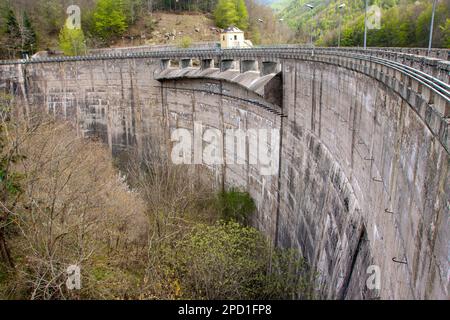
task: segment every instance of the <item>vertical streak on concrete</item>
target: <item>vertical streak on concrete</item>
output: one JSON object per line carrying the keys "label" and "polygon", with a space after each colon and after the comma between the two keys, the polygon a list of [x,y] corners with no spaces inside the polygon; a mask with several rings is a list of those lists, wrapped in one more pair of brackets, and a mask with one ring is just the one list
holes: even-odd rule
{"label": "vertical streak on concrete", "polygon": [[275,225],[274,240],[274,246],[277,247],[278,245],[278,238],[280,214],[281,191],[282,166],[282,155],[283,137],[284,125],[283,127],[284,120],[283,122],[284,117],[282,115],[280,118],[280,126],[279,149],[278,159],[277,192],[277,197]]}
{"label": "vertical streak on concrete", "polygon": [[349,288],[350,282],[352,278],[352,274],[355,268],[356,261],[363,241],[364,241],[365,235],[366,234],[364,226],[363,226],[360,233],[359,239],[354,252],[352,256],[351,264],[349,268],[347,269],[349,270],[348,274],[347,274],[343,284],[343,289],[342,294],[340,298],[342,300],[346,298]]}
{"label": "vertical streak on concrete", "polygon": [[356,103],[352,103],[355,101],[352,98],[350,107],[352,110],[353,114],[353,118],[351,126],[352,134],[351,132],[352,137],[350,155],[350,168],[354,169],[354,165],[355,147],[355,141],[357,138],[357,129],[356,131],[357,121],[358,109]]}
{"label": "vertical streak on concrete", "polygon": [[60,62],[61,74],[62,83],[63,99],[62,103],[63,109],[63,114],[64,120],[67,120],[67,101],[68,103],[67,94],[67,86],[66,67],[68,65],[61,63]]}
{"label": "vertical streak on concrete", "polygon": [[[246,191],[250,192],[249,188],[250,180],[250,145],[248,137],[245,140],[246,148],[245,146],[246,154]],[[248,132],[249,128],[248,127],[248,122],[247,120],[248,114],[245,115],[244,124],[244,128],[245,132]]]}
{"label": "vertical streak on concrete", "polygon": [[[46,109],[45,110],[46,114],[48,111],[48,99],[49,95],[48,88],[48,79],[42,75],[44,74],[42,73],[37,77],[39,77],[42,84],[42,88],[40,89],[44,96],[44,98],[43,102]],[[81,133],[80,132],[80,130],[78,127],[77,129],[77,134]],[[78,117],[76,124],[77,123],[78,126],[79,119]],[[79,116],[79,114],[76,115]]]}
{"label": "vertical streak on concrete", "polygon": [[[222,166],[222,175],[221,188],[222,192],[225,191],[226,168],[226,143],[225,134],[226,136],[225,128],[223,112],[223,94],[222,81],[220,81],[220,100],[219,104],[220,116],[220,120],[222,136],[222,156],[223,162],[221,168]],[[234,152],[231,153],[234,154]]]}
{"label": "vertical streak on concrete", "polygon": [[[93,70],[94,69],[93,65],[88,65],[89,70],[90,84],[92,92],[94,92],[94,87]],[[123,82],[121,82],[121,87],[123,87]],[[93,62],[88,62],[89,64],[93,64]],[[121,73],[120,74],[121,76]]]}
{"label": "vertical streak on concrete", "polygon": [[[199,148],[196,148],[196,119],[197,115],[196,110],[196,103],[195,90],[191,90],[186,92],[190,92],[191,96],[192,118],[192,139],[193,137],[192,143],[193,153],[194,165],[194,169],[196,172],[197,182],[200,182],[201,170],[201,165],[197,164],[197,159],[198,155],[196,155],[196,151],[199,150]],[[178,122],[178,117],[176,126],[177,128],[179,127]],[[203,153],[203,148],[200,148],[200,151],[201,152]],[[203,128],[201,134],[201,139],[203,135]],[[173,86],[175,87],[176,85],[175,80]],[[203,159],[203,155],[202,153],[201,158],[202,159]]]}
{"label": "vertical streak on concrete", "polygon": [[[76,126],[77,136],[80,136],[80,123],[79,125],[80,117],[80,101],[84,95],[81,94],[82,90],[81,82],[79,78],[79,69],[82,67],[79,67],[79,63],[77,60],[75,63],[74,61],[75,67],[75,81],[77,85],[77,93],[75,97],[75,101],[76,101],[75,105],[75,109],[76,119],[74,119]],[[109,144],[110,150],[112,150],[112,146],[113,145]]]}
{"label": "vertical streak on concrete", "polygon": [[[294,101],[293,120],[295,130],[297,126],[296,114],[297,104],[297,89],[298,91],[297,84],[297,64],[295,61],[294,66]],[[283,91],[285,87],[283,85]],[[284,106],[284,103],[283,104]]]}
{"label": "vertical streak on concrete", "polygon": [[25,108],[25,114],[27,118],[29,117],[30,113],[28,95],[28,89],[26,81],[27,76],[26,73],[26,65],[20,64],[17,65],[19,77],[18,78],[19,83],[22,93],[23,97],[22,97]]}
{"label": "vertical streak on concrete", "polygon": [[[90,86],[90,90],[86,90],[85,92],[84,99],[84,113],[83,110],[80,110],[80,114],[83,115],[83,113],[86,114],[86,110],[88,110],[89,100],[89,93],[94,93],[95,91],[95,83],[93,74],[94,70],[94,65],[93,67],[94,62],[89,62],[88,70],[89,74]],[[84,120],[84,129],[82,124],[82,129],[83,135],[85,134],[87,130],[86,123]]]}
{"label": "vertical streak on concrete", "polygon": [[167,99],[166,95],[168,90],[164,88],[164,82],[160,82],[161,102],[161,107],[163,119],[164,126],[163,131],[165,133],[165,137],[167,149],[167,155],[168,159],[170,159],[172,150],[172,145],[170,137],[170,126],[168,112]]}
{"label": "vertical streak on concrete", "polygon": [[321,72],[320,76],[320,80],[319,97],[319,113],[318,132],[318,136],[320,139],[321,135],[321,130],[322,112],[322,105],[323,87],[323,72]]}
{"label": "vertical streak on concrete", "polygon": [[[105,106],[106,126],[108,142],[108,144],[111,150],[112,150],[112,127],[111,118],[112,112],[110,109],[110,98]],[[107,72],[108,68],[108,62],[106,59],[103,63],[103,71],[104,69],[106,88],[108,97],[111,97],[111,88],[109,76],[109,72]]]}
{"label": "vertical streak on concrete", "polygon": [[[373,190],[371,196],[375,196],[374,192],[377,192],[377,186],[378,182],[373,183],[373,178],[375,177],[376,173],[376,168],[377,168],[376,164],[377,158],[375,157],[379,156],[375,154],[376,148],[375,143],[376,145],[375,136],[376,138],[377,122],[377,115],[378,111],[376,106],[378,97],[378,92],[379,91],[375,90],[375,94],[376,94],[373,100],[373,105],[368,107],[373,107],[373,118],[372,131],[370,135],[371,139],[371,143],[370,152],[369,158],[373,160],[370,161],[369,180],[369,186],[373,186],[368,188]],[[368,85],[367,83],[366,86]]]}
{"label": "vertical streak on concrete", "polygon": [[315,133],[315,114],[316,100],[315,93],[316,95],[315,84],[315,64],[312,68],[312,74],[313,72],[312,78],[312,82],[311,101],[311,132]]}
{"label": "vertical streak on concrete", "polygon": [[137,143],[136,130],[136,98],[135,94],[134,75],[134,65],[131,64],[135,62],[135,60],[129,60],[129,65],[130,87],[130,97],[131,119],[131,137],[128,138],[127,145],[132,145]]}

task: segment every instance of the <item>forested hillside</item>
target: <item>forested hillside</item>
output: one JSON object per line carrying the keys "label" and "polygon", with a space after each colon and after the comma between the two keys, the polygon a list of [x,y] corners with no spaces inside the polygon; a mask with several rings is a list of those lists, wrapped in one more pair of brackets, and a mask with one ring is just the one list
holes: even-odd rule
{"label": "forested hillside", "polygon": [[[180,44],[184,46],[196,41],[218,41],[218,31],[216,27],[226,27],[230,25],[236,25],[247,32],[247,38],[252,40],[255,44],[263,44],[287,42],[293,39],[291,31],[277,19],[272,9],[253,0],[80,0],[76,1],[62,0],[0,0],[0,56],[4,58],[19,57],[23,52],[30,53],[44,49],[60,50],[69,55],[84,54],[88,48],[150,44]],[[65,27],[67,6],[75,4],[81,8],[81,29],[75,30]]]}
{"label": "forested hillside", "polygon": [[[299,43],[303,44],[310,43],[311,35],[315,45],[326,46],[337,46],[339,25],[341,18],[341,46],[362,46],[364,29],[364,0],[280,0],[276,1],[254,0],[55,0],[0,0],[0,58],[18,58],[24,53],[33,53],[39,50],[61,50],[68,55],[84,54],[88,49],[101,47],[164,44],[178,45],[185,47],[200,41],[218,41],[219,28],[235,25],[246,32],[246,38],[257,44]],[[381,28],[368,30],[368,46],[384,46],[427,47],[432,8],[432,0],[369,0],[369,5],[378,5],[381,9]],[[438,0],[434,27],[433,47],[450,47],[450,0]],[[67,7],[72,4],[77,4],[81,9],[81,28],[74,30],[66,27]],[[308,8],[306,4],[314,5],[313,9]]]}
{"label": "forested hillside", "polygon": [[[280,10],[280,15],[296,32],[296,39],[301,42],[308,42],[312,28],[313,37],[316,45],[323,45],[330,46],[337,45],[339,20],[340,14],[338,10],[342,10],[342,39],[341,45],[348,46],[362,46],[364,30],[364,0],[281,0],[272,6]],[[381,9],[381,30],[368,30],[368,46],[426,47],[428,43],[428,38],[432,8],[432,0],[368,0],[369,5],[378,5]],[[450,0],[439,0],[436,11],[433,43],[433,47],[450,47]],[[312,4],[315,8],[309,9],[305,4]],[[337,9],[342,4],[346,4],[343,9]]]}

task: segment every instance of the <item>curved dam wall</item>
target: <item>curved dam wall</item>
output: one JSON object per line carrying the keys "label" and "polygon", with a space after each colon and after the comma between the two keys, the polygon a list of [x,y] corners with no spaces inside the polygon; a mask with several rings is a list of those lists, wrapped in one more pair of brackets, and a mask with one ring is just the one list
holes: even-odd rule
{"label": "curved dam wall", "polygon": [[[237,154],[238,138],[233,138],[234,142],[230,145],[224,142],[220,144],[221,152],[226,160],[219,164],[208,165],[215,174],[217,186],[236,187],[249,191],[257,206],[257,211],[253,223],[270,238],[274,239],[276,231],[278,176],[278,164],[275,168],[274,174],[262,174],[260,161],[250,161],[258,158],[258,150],[249,147],[257,138],[257,130],[267,130],[268,136],[267,143],[271,143],[269,133],[273,129],[280,130],[281,118],[276,112],[277,107],[266,103],[260,97],[246,89],[225,81],[209,79],[185,79],[164,81],[162,87],[162,104],[165,111],[167,136],[176,129],[183,128],[190,132],[191,138],[195,135],[194,130],[200,130],[200,135],[204,135],[207,129],[219,130],[224,135],[219,135],[220,139],[224,138],[225,134],[231,130],[235,134],[239,130],[245,133],[255,130],[254,135],[242,141],[245,145],[245,153],[241,155]],[[264,108],[256,102],[265,103],[269,108]],[[204,151],[208,144],[203,143]],[[278,161],[279,153],[274,154]],[[228,96],[231,91],[234,97]],[[194,154],[194,145],[191,146]],[[234,158],[226,161],[230,157]]]}
{"label": "curved dam wall", "polygon": [[283,64],[284,108],[289,117],[284,125],[281,172],[279,243],[284,246],[298,247],[323,277],[323,295],[332,298],[374,298],[361,279],[367,279],[366,269],[371,265],[379,266],[381,273],[381,289],[379,293],[382,298],[446,298],[448,282],[448,200],[449,190],[448,167],[448,153],[411,105],[386,84],[360,72],[329,63],[291,60],[284,60]]}
{"label": "curved dam wall", "polygon": [[[274,76],[281,70],[279,87],[269,87],[267,92],[281,91],[283,97],[279,103],[268,102],[267,96],[234,82],[232,76],[210,77],[206,75],[169,78],[159,78],[167,66],[157,58],[137,58],[10,65],[0,66],[0,86],[13,93],[25,97],[27,110],[45,105],[47,111],[73,122],[84,136],[99,137],[108,144],[117,156],[130,145],[144,146],[146,137],[164,137],[170,150],[173,146],[170,136],[175,129],[183,128],[194,134],[196,123],[201,123],[203,129],[280,129],[279,168],[274,175],[261,175],[259,164],[223,164],[210,166],[219,185],[241,187],[248,190],[257,203],[258,212],[253,223],[279,246],[296,248],[306,257],[318,274],[319,297],[334,299],[363,299],[448,298],[449,228],[448,222],[449,194],[448,152],[446,148],[447,131],[442,129],[448,121],[448,105],[433,97],[428,91],[396,73],[359,62],[357,67],[349,60],[317,57],[313,59],[288,57],[279,58],[280,68],[272,70]],[[370,265],[380,272],[380,289],[369,289],[366,285]],[[445,115],[441,118],[426,107],[432,104]]]}

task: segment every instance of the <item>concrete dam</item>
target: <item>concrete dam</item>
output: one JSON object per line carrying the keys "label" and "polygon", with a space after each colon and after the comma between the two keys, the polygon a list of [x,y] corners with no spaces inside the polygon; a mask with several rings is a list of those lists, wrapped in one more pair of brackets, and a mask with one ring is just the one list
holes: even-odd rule
{"label": "concrete dam", "polygon": [[[305,257],[316,272],[319,297],[327,299],[448,299],[450,246],[449,211],[449,148],[450,98],[448,50],[433,50],[434,58],[422,56],[421,52],[398,49],[316,48],[272,47],[247,49],[196,49],[121,53],[76,57],[61,57],[0,62],[0,88],[23,100],[24,112],[40,108],[74,124],[82,137],[100,137],[116,155],[131,146],[142,148],[150,137],[157,137],[171,148],[170,132],[181,127],[194,132],[195,123],[202,123],[203,128],[228,129],[280,129],[276,175],[262,175],[258,163],[212,165],[218,185],[239,187],[250,193],[257,206],[253,224],[278,246],[295,248]],[[375,272],[379,283],[374,289],[367,284]]]}

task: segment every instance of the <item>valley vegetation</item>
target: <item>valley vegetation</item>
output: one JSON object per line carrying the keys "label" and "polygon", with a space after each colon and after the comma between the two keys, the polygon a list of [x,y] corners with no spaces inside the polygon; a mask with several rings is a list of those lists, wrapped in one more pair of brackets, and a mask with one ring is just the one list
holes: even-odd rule
{"label": "valley vegetation", "polygon": [[[248,193],[236,189],[220,192],[215,190],[207,172],[200,174],[201,167],[174,166],[165,156],[160,142],[150,139],[143,152],[131,150],[119,161],[113,158],[105,145],[99,141],[79,137],[71,124],[38,114],[31,114],[3,94],[0,115],[0,298],[5,299],[304,299],[313,297],[314,275],[309,272],[307,263],[293,250],[275,249],[267,239],[249,223],[256,207]],[[66,286],[67,268],[71,265],[81,266],[81,290],[68,290]]]}

